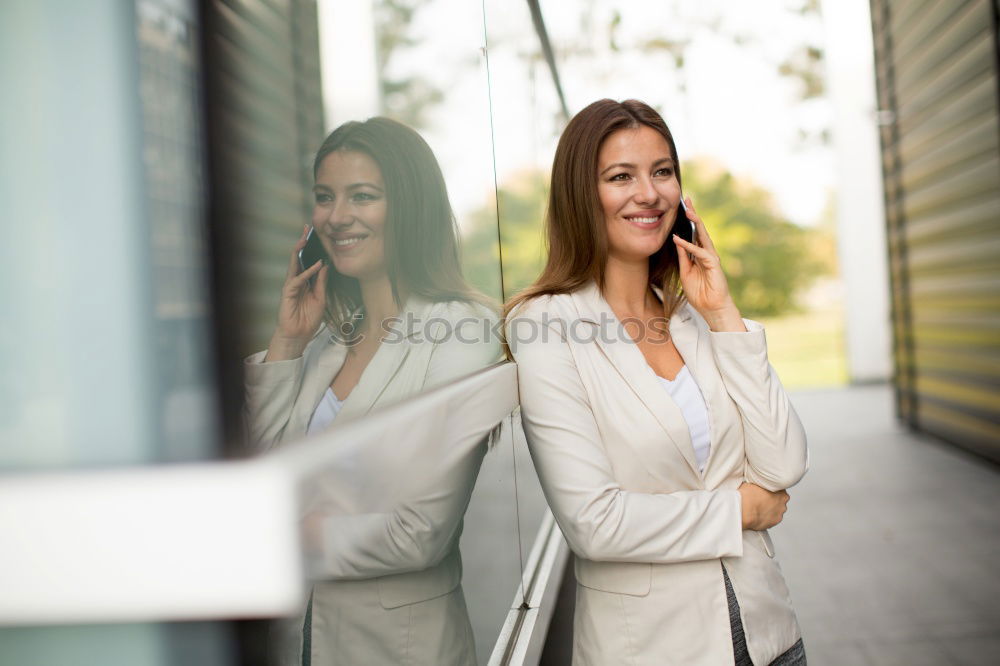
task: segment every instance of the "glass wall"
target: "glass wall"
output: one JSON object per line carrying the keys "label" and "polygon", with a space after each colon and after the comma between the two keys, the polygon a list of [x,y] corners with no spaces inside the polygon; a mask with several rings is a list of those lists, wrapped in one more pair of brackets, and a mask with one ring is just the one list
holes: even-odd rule
{"label": "glass wall", "polygon": [[523,605],[523,565],[545,511],[515,410],[499,423],[474,401],[456,403],[450,386],[503,361],[498,331],[500,304],[533,279],[543,260],[541,229],[548,163],[563,116],[527,3],[371,0],[357,2],[136,0],[124,3],[10,3],[3,8],[3,86],[28,103],[3,109],[5,219],[17,220],[3,262],[11,321],[3,347],[5,414],[0,464],[11,475],[31,469],[154,465],[224,459],[286,465],[290,455],[321,462],[300,467],[296,515],[307,593],[288,617],[157,623],[157,618],[108,618],[106,624],[0,628],[2,663],[69,663],[83,650],[102,663],[399,663],[402,654],[426,664],[487,663],[510,610]]}
{"label": "glass wall", "polygon": [[[0,263],[6,316],[1,349],[0,485],[58,470],[116,468],[213,458],[219,449],[219,414],[212,366],[210,289],[206,234],[199,22],[195,3],[181,0],[140,0],[136,2],[10,2],[0,7],[0,79],[6,102],[0,110],[0,188],[6,241]],[[228,626],[219,623],[185,622],[152,625],[135,618],[123,624],[0,627],[0,663],[25,665],[91,662],[110,664],[226,663],[236,655]],[[1,547],[0,566],[6,566],[22,545],[7,537]],[[50,547],[75,550],[80,544],[56,541]],[[23,513],[26,507],[5,506],[8,512]],[[116,544],[106,544],[108,557],[114,557]],[[121,539],[130,539],[123,525]]]}
{"label": "glass wall", "polygon": [[[317,50],[318,68],[312,84],[326,102],[321,126],[298,126],[310,139],[273,146],[306,167],[303,173],[287,169],[289,194],[296,179],[306,203],[295,210],[266,186],[270,153],[257,154],[251,146],[274,133],[230,133],[223,117],[217,130],[245,156],[233,166],[262,184],[228,192],[227,210],[246,210],[254,219],[251,227],[240,214],[226,221],[241,251],[232,261],[241,308],[234,320],[248,323],[241,341],[246,447],[264,457],[305,440],[307,446],[338,448],[337,458],[307,480],[301,493],[302,531],[311,595],[297,614],[266,626],[269,661],[296,664],[300,654],[319,663],[396,663],[408,656],[420,663],[485,663],[516,592],[520,574],[511,446],[441,432],[436,404],[399,430],[391,407],[501,361],[495,325],[501,300],[495,214],[487,205],[493,189],[492,139],[481,8],[466,2],[322,4],[317,13]],[[288,89],[258,103],[253,92],[219,101],[247,115],[307,97],[277,76],[273,86]],[[366,420],[382,435],[359,446],[343,439],[344,426]],[[468,253],[461,241],[475,219],[493,231],[478,253]],[[234,50],[255,52],[257,24],[248,18],[244,32],[233,30]],[[251,57],[239,63],[239,78],[255,79],[258,68]]]}

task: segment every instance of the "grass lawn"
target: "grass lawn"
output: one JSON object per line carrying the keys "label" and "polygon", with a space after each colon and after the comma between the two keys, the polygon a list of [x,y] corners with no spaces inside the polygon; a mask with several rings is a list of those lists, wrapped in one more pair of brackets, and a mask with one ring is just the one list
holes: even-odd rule
{"label": "grass lawn", "polygon": [[838,308],[825,308],[760,320],[765,326],[770,363],[775,367],[784,386],[788,389],[797,389],[845,385],[849,381],[844,343],[844,331],[843,312]]}

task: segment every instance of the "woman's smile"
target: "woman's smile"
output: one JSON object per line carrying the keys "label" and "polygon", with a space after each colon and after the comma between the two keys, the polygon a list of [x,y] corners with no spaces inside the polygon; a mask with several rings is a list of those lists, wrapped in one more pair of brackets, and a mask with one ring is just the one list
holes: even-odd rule
{"label": "woman's smile", "polygon": [[354,249],[365,239],[369,237],[367,233],[354,233],[352,234],[335,234],[330,236],[333,247],[335,253],[340,253]]}
{"label": "woman's smile", "polygon": [[664,211],[660,210],[645,210],[633,214],[623,215],[624,219],[639,228],[647,230],[653,229],[657,229],[663,224],[663,219]]}

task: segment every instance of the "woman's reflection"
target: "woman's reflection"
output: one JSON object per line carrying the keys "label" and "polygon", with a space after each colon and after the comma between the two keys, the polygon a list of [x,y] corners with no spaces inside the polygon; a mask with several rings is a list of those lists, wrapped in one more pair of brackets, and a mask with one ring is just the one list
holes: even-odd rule
{"label": "woman's reflection", "polygon": [[[247,431],[252,445],[262,451],[321,431],[490,364],[499,359],[499,343],[490,335],[497,317],[485,298],[467,286],[460,269],[457,230],[439,165],[427,143],[413,130],[387,118],[342,124],[323,143],[316,154],[312,231],[307,227],[291,252],[276,327],[267,349],[248,358],[245,366]],[[463,443],[460,450],[450,449],[414,423],[414,439],[402,447],[386,441],[384,451],[369,451],[350,463],[352,479],[334,469],[318,478],[304,497],[306,535],[325,563],[301,627],[302,660],[315,664],[475,663],[475,651],[460,584],[461,564],[457,550],[462,518],[484,450],[479,442]],[[371,499],[372,484],[384,486],[396,507]],[[426,512],[416,509],[431,486],[434,496]],[[399,514],[419,512],[416,521],[398,521]],[[427,559],[427,541],[433,542],[438,554]],[[283,662],[299,662],[294,649]],[[368,488],[365,498],[351,488]],[[409,479],[399,477],[409,467]]]}

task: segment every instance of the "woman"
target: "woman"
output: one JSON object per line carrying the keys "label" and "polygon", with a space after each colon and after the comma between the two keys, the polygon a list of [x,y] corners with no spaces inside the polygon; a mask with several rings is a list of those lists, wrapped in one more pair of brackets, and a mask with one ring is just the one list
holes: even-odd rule
{"label": "woman", "polygon": [[687,213],[696,228],[695,244],[672,233],[683,224],[679,163],[671,133],[657,112],[641,102],[600,100],[571,119],[558,144],[553,165],[547,224],[550,251],[547,266],[534,285],[508,303],[505,327],[509,349],[518,364],[523,426],[545,496],[576,558],[577,595],[574,625],[574,664],[805,664],[797,621],[766,529],[780,522],[789,496],[784,492],[805,474],[807,459],[804,431],[767,359],[763,326],[740,317],[706,228],[687,199]]}
{"label": "woman", "polygon": [[[265,448],[327,428],[335,419],[342,422],[473,370],[491,361],[498,350],[487,344],[461,344],[462,335],[440,335],[432,328],[416,331],[410,329],[454,322],[477,332],[483,327],[472,320],[493,317],[483,298],[466,285],[459,265],[457,232],[440,167],[427,143],[413,130],[388,118],[375,117],[363,122],[348,122],[331,133],[319,148],[314,162],[315,196],[312,225],[327,256],[300,271],[298,255],[307,245],[308,227],[304,229],[291,254],[278,312],[278,323],[267,350],[249,357],[246,367],[250,441],[258,448]],[[443,344],[380,344],[385,337],[421,333],[421,339],[443,340]],[[275,394],[268,382],[285,375],[299,379]]]}
{"label": "woman", "polygon": [[[496,316],[463,280],[459,263],[456,228],[441,171],[429,147],[416,132],[390,119],[378,117],[339,126],[321,145],[314,160],[315,196],[312,224],[326,257],[300,270],[298,253],[307,247],[307,228],[291,253],[274,334],[267,349],[246,359],[246,428],[253,447],[264,450],[311,435],[497,361],[500,348],[480,333]],[[311,561],[320,564],[309,605],[293,632],[295,645],[283,651],[283,663],[339,664],[474,663],[474,644],[461,587],[461,563],[458,547],[462,517],[485,447],[466,447],[438,461],[447,478],[428,478],[425,487],[389,481],[414,461],[399,460],[403,448],[386,441],[385,455],[365,455],[365,461],[385,461],[381,468],[353,470],[349,480],[325,471],[318,483],[310,484],[303,499],[304,528]],[[378,506],[350,489],[381,484]]]}

